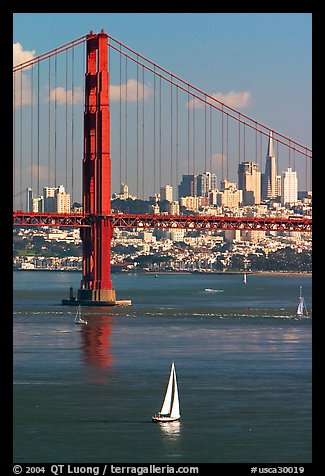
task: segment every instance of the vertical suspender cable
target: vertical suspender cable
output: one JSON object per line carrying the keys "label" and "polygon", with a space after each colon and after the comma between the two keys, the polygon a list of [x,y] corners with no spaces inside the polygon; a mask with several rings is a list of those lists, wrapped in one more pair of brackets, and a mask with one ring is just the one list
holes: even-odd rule
{"label": "vertical suspender cable", "polygon": [[54,77],[55,75],[54,96],[54,185],[56,188],[57,184],[57,55],[55,55],[55,72]]}
{"label": "vertical suspender cable", "polygon": [[154,67],[154,88],[153,109],[153,156],[154,162],[153,191],[154,195],[156,192],[156,82],[155,65]]}
{"label": "vertical suspender cable", "polygon": [[210,104],[210,142],[210,171],[212,174],[212,149],[213,151],[212,144],[212,116],[212,107]]}
{"label": "vertical suspender cable", "polygon": [[[31,136],[30,151],[30,186],[33,190],[33,99],[33,73],[34,69],[32,66],[31,71],[31,102],[30,119],[31,131],[30,138]],[[31,211],[33,210],[31,205]]]}
{"label": "vertical suspender cable", "polygon": [[139,71],[138,73],[139,65],[138,61],[137,59],[136,68],[136,169],[137,167],[136,176],[136,195],[138,199],[139,197]]}
{"label": "vertical suspender cable", "polygon": [[38,62],[37,79],[37,192],[38,198],[40,195],[40,62]]}
{"label": "vertical suspender cable", "polygon": [[51,101],[51,58],[49,58],[48,63],[48,183],[50,187],[51,185],[51,135],[51,107],[50,109]]}
{"label": "vertical suspender cable", "polygon": [[246,160],[246,128],[244,123],[243,128],[243,162],[247,161]]}
{"label": "vertical suspender cable", "polygon": [[[305,156],[305,189],[307,193],[308,190],[308,186],[307,181],[308,173],[307,160],[307,156],[306,154]],[[307,155],[307,150],[306,149],[306,153]]]}
{"label": "vertical suspender cable", "polygon": [[222,104],[221,122],[221,165],[222,165],[221,169],[222,181],[224,178],[224,130],[223,121],[224,115],[223,110],[223,106]]}
{"label": "vertical suspender cable", "polygon": [[263,193],[264,195],[263,174],[262,172],[263,170],[262,151],[262,133],[260,130],[260,145],[259,158],[261,173],[261,198],[262,200],[264,198]]}
{"label": "vertical suspender cable", "polygon": [[279,144],[277,140],[276,142],[276,169],[277,173],[279,169]]}
{"label": "vertical suspender cable", "polygon": [[23,200],[22,187],[22,181],[23,167],[22,158],[23,138],[23,104],[22,83],[22,71],[20,71],[20,182],[19,186],[20,198],[20,207],[21,211],[23,209],[23,205],[22,200]]}
{"label": "vertical suspender cable", "polygon": [[179,113],[178,90],[178,86],[176,89],[176,186],[177,186],[179,178]]}
{"label": "vertical suspender cable", "polygon": [[226,162],[227,166],[226,170],[227,170],[226,176],[227,182],[229,179],[229,116],[227,113],[226,128]]}
{"label": "vertical suspender cable", "polygon": [[66,194],[68,191],[68,49],[66,52],[66,59],[65,90],[65,157],[66,161],[65,164],[65,184]]}
{"label": "vertical suspender cable", "polygon": [[205,167],[205,173],[207,170],[207,109],[206,98],[205,96],[204,107],[204,155],[205,161],[204,159]]}
{"label": "vertical suspender cable", "polygon": [[16,207],[15,201],[16,187],[16,74],[14,71],[13,78],[13,204],[14,210]]}
{"label": "vertical suspender cable", "polygon": [[196,157],[195,154],[195,149],[196,143],[195,138],[196,140],[195,120],[195,108],[196,110],[194,99],[193,100],[193,174],[194,176],[196,171],[195,162]]}
{"label": "vertical suspender cable", "polygon": [[241,151],[241,147],[240,138],[241,140],[240,127],[241,123],[240,122],[240,115],[239,113],[238,129],[238,164],[240,164]]}
{"label": "vertical suspender cable", "polygon": [[170,123],[170,135],[171,139],[170,144],[170,160],[171,176],[170,185],[173,186],[173,85],[172,80],[173,78],[171,74],[170,93],[170,114],[171,118]]}
{"label": "vertical suspender cable", "polygon": [[144,68],[143,66],[142,73],[142,197],[144,201],[145,199],[145,189],[144,168],[145,148],[144,140],[145,136],[145,113],[144,106],[145,108],[144,97],[144,92],[145,94],[144,87]]}
{"label": "vertical suspender cable", "polygon": [[258,164],[258,146],[257,141],[258,143],[257,137],[258,139],[257,128],[257,124],[255,121],[255,163]]}
{"label": "vertical suspender cable", "polygon": [[71,81],[72,85],[71,98],[71,206],[73,205],[74,201],[74,98],[74,48],[72,48],[72,68],[71,73],[72,77]]}
{"label": "vertical suspender cable", "polygon": [[122,61],[121,46],[120,44],[119,67],[119,184],[123,183],[122,182]]}
{"label": "vertical suspender cable", "polygon": [[188,176],[190,173],[190,144],[189,146],[190,140],[190,99],[189,88],[189,84],[188,86],[188,100],[187,123],[187,138],[188,164],[187,170]]}
{"label": "vertical suspender cable", "polygon": [[[258,171],[258,142],[257,125],[255,121],[255,156],[256,172]],[[258,184],[258,173],[255,174],[256,179],[255,182],[255,192],[257,190]],[[254,200],[255,205],[257,203],[256,196],[256,192],[255,193]]]}
{"label": "vertical suspender cable", "polygon": [[128,181],[128,155],[127,147],[128,137],[127,138],[128,131],[127,125],[128,116],[127,118],[128,113],[127,108],[128,95],[127,76],[127,57],[125,57],[125,178],[126,184]]}
{"label": "vertical suspender cable", "polygon": [[160,100],[159,109],[159,158],[159,192],[162,184],[161,178],[162,172],[162,88],[161,90],[162,86],[161,76],[160,75],[159,95],[159,102]]}

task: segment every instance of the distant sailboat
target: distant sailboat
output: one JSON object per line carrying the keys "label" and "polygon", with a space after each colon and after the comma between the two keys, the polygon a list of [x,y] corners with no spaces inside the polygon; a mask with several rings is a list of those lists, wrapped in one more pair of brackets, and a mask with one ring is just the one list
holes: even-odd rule
{"label": "distant sailboat", "polygon": [[79,305],[76,313],[75,318],[74,320],[75,324],[87,324],[87,320],[83,319],[81,313],[81,306]]}
{"label": "distant sailboat", "polygon": [[247,277],[246,273],[243,273],[243,284],[246,285],[247,283]]}
{"label": "distant sailboat", "polygon": [[152,417],[152,420],[158,422],[171,422],[179,420],[181,416],[180,414],[179,399],[175,366],[173,361],[171,366],[169,378],[167,387],[164,399],[161,408],[160,412]]}
{"label": "distant sailboat", "polygon": [[302,286],[300,286],[300,290],[299,303],[297,308],[296,315],[301,317],[304,316],[308,316],[308,313],[304,298],[302,295]]}

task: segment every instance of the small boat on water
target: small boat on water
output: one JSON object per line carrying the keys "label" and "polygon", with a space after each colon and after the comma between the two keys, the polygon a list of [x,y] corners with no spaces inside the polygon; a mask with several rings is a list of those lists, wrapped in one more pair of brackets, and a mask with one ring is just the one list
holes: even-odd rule
{"label": "small boat on water", "polygon": [[247,283],[247,274],[245,273],[243,273],[243,284],[246,285]]}
{"label": "small boat on water", "polygon": [[75,324],[87,324],[87,320],[83,318],[82,317],[81,311],[81,307],[79,304],[74,320]]}
{"label": "small boat on water", "polygon": [[152,417],[152,420],[156,422],[173,422],[179,420],[181,416],[180,414],[179,399],[177,381],[175,366],[173,361],[171,366],[169,378],[163,402],[161,408],[160,412]]}
{"label": "small boat on water", "polygon": [[300,317],[307,316],[308,316],[308,313],[304,298],[302,295],[302,286],[300,286],[300,293],[298,306],[296,311],[296,315]]}

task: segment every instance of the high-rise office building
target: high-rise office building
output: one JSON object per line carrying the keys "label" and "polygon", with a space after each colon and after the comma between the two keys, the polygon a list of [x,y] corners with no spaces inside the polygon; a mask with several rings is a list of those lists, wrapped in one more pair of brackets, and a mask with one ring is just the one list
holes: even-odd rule
{"label": "high-rise office building", "polygon": [[197,194],[197,186],[196,175],[182,175],[182,180],[178,187],[178,192],[179,198],[184,197],[192,196],[196,196]]}
{"label": "high-rise office building", "polygon": [[55,194],[57,189],[57,187],[43,187],[43,204],[44,212],[56,212]]}
{"label": "high-rise office building", "polygon": [[253,205],[261,203],[261,173],[258,169],[258,164],[251,162],[243,162],[238,165],[238,182],[239,190],[242,190],[243,198],[242,205]]}
{"label": "high-rise office building", "polygon": [[33,188],[29,187],[26,190],[26,211],[29,212],[33,212]]}
{"label": "high-rise office building", "polygon": [[169,201],[171,203],[173,200],[173,190],[172,186],[168,185],[167,185],[160,187],[160,199]]}
{"label": "high-rise office building", "polygon": [[216,175],[211,173],[212,172],[206,172],[198,175],[196,181],[197,179],[197,196],[202,196],[207,197],[209,192],[209,191],[214,190],[217,188],[217,177]]}
{"label": "high-rise office building", "polygon": [[262,199],[267,200],[272,200],[276,199],[277,195],[276,177],[277,176],[276,169],[276,162],[275,158],[273,140],[273,135],[271,131],[270,133],[268,147],[265,166],[265,172],[262,176]]}
{"label": "high-rise office building", "polygon": [[288,205],[293,205],[297,202],[298,198],[298,182],[297,175],[296,171],[293,171],[292,168],[288,168],[287,170],[283,172],[282,177],[282,188],[281,203],[283,206]]}

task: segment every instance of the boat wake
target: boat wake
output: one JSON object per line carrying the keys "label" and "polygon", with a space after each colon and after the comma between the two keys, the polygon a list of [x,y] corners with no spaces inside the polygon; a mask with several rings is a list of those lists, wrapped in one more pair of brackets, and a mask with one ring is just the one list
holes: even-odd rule
{"label": "boat wake", "polygon": [[205,288],[205,292],[216,293],[220,293],[224,292],[224,290],[220,289]]}

